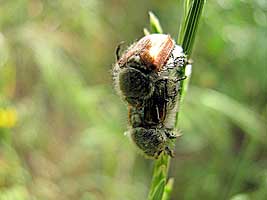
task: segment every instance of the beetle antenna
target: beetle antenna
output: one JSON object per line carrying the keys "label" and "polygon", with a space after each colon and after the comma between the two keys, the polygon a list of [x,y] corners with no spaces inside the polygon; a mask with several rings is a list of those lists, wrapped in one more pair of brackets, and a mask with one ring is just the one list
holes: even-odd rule
{"label": "beetle antenna", "polygon": [[126,42],[123,41],[119,43],[116,48],[116,60],[118,61],[120,58],[120,54],[121,46]]}

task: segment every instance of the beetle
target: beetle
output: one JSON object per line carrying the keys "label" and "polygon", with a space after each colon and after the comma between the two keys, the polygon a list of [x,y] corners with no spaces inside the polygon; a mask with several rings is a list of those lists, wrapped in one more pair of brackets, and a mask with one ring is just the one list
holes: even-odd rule
{"label": "beetle", "polygon": [[113,69],[113,78],[116,89],[118,93],[128,105],[129,115],[129,136],[139,149],[149,158],[157,158],[163,151],[173,157],[173,153],[169,146],[172,140],[177,137],[174,130],[174,122],[176,113],[178,108],[177,101],[179,97],[180,81],[185,79],[185,77],[178,77],[187,62],[186,56],[180,46],[176,45],[172,38],[168,35],[162,34],[152,34],[144,37],[132,45],[120,56],[119,53],[120,47],[116,49],[117,61]]}

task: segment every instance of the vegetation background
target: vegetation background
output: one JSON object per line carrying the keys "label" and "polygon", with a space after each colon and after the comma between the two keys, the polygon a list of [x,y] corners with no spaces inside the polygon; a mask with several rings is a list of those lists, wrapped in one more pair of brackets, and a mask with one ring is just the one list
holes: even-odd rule
{"label": "vegetation background", "polygon": [[[153,162],[142,157],[123,133],[127,128],[127,109],[125,105],[115,93],[112,86],[111,71],[112,65],[115,61],[115,48],[119,42],[124,41],[128,44],[143,36],[143,27],[149,26],[148,11],[153,11],[160,19],[164,29],[176,39],[183,8],[182,0],[131,1],[126,0],[0,0],[0,200],[139,200],[146,199],[152,174]],[[192,80],[182,108],[179,122],[183,135],[176,143],[176,155],[171,164],[170,175],[175,177],[172,199],[194,200],[198,199],[267,200],[267,131],[266,127],[267,103],[267,72],[266,68],[267,42],[267,2],[263,0],[214,0],[206,3],[197,36],[192,57],[194,61]]]}

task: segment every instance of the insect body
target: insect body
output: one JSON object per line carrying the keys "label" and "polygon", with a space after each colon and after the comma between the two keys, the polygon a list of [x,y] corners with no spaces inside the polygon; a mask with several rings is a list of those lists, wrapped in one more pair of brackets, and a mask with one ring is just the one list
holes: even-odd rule
{"label": "insect body", "polygon": [[159,34],[153,34],[144,37],[128,48],[118,60],[113,70],[113,78],[117,91],[128,104],[129,110],[129,134],[136,146],[144,152],[148,157],[157,158],[163,151],[172,156],[173,154],[169,147],[172,140],[177,137],[174,131],[174,117],[177,111],[177,100],[179,96],[180,82],[184,77],[178,78],[181,68],[185,65],[186,59],[180,46],[176,45],[169,35]]}

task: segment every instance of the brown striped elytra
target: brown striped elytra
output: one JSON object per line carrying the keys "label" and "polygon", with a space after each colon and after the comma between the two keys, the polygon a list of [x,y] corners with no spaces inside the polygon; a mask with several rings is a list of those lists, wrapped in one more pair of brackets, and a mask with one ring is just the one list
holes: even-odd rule
{"label": "brown striped elytra", "polygon": [[169,58],[170,55],[173,49],[175,44],[173,40],[169,35],[161,34],[152,34],[144,37],[130,47],[123,56],[119,59],[118,64],[121,66],[125,65],[129,60],[131,57],[135,56],[139,56],[140,60],[141,64],[142,63],[148,68],[152,70],[160,71]]}

